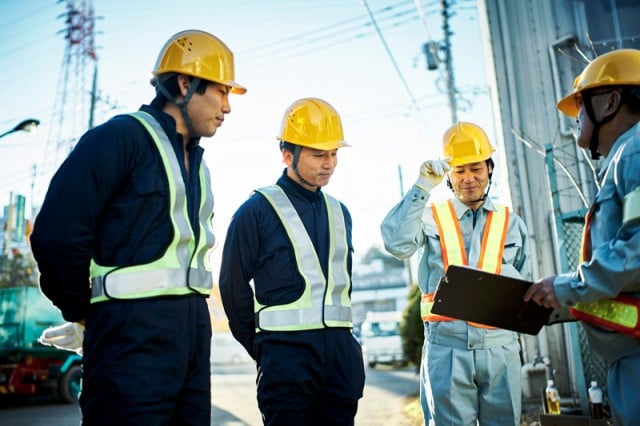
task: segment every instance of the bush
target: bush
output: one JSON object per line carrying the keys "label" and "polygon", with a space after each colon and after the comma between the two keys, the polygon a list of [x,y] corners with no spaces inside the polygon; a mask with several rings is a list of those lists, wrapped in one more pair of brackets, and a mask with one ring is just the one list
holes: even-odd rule
{"label": "bush", "polygon": [[420,312],[421,291],[417,285],[413,284],[409,291],[408,302],[406,307],[403,313],[403,317],[400,326],[400,334],[402,338],[404,354],[410,362],[419,367],[421,362],[423,342],[424,342],[424,327]]}

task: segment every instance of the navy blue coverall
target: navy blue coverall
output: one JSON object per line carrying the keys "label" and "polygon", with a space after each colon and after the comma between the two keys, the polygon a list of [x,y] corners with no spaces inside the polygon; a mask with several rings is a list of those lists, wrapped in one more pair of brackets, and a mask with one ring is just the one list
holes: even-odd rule
{"label": "navy blue coverall", "polygon": [[[144,264],[160,257],[173,237],[173,229],[170,223],[167,176],[158,151],[150,135],[136,119],[122,114],[88,131],[81,139],[53,177],[44,202],[35,222],[31,245],[41,274],[40,283],[43,293],[57,306],[67,321],[86,321],[83,349],[83,386],[80,399],[84,425],[211,425],[210,357],[211,325],[207,301],[202,295],[168,296],[124,301],[113,300],[90,304],[89,271],[91,257],[100,264],[123,266]],[[140,108],[156,118],[169,137],[181,167],[186,192],[190,222],[196,236],[199,232],[198,209],[201,198],[198,171],[204,153],[195,138],[187,146],[190,165],[189,176],[184,163],[182,136],[177,133],[174,119],[162,111],[157,97],[151,104]]]}
{"label": "navy blue coverall", "polygon": [[[296,301],[306,287],[297,267],[292,243],[274,209],[262,194],[254,193],[234,214],[226,236],[219,280],[222,301],[232,333],[258,363],[257,390],[258,404],[266,425],[352,425],[357,408],[358,399],[362,397],[364,382],[364,369],[361,349],[348,327],[326,328],[316,330],[276,332],[255,330],[253,291],[249,282],[253,280],[256,300],[265,305],[279,305]],[[298,213],[314,246],[325,275],[327,274],[329,233],[328,215],[322,193],[309,191],[288,178],[285,171],[277,183],[284,191]],[[349,255],[347,269],[351,275],[351,218],[346,208],[342,205],[346,224]]]}

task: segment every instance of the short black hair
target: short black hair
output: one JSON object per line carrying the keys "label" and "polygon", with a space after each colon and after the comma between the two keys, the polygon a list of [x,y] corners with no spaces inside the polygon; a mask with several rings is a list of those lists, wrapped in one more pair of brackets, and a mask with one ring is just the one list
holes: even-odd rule
{"label": "short black hair", "polygon": [[[174,101],[176,97],[180,93],[180,89],[178,83],[178,73],[169,73],[155,77],[155,82],[153,83],[156,89],[156,99],[161,98],[165,99],[163,105],[168,101]],[[201,78],[194,92],[201,95],[205,93],[207,86],[210,82]],[[159,84],[162,84],[166,91],[171,95],[172,99],[166,99],[166,97],[159,88]],[[188,75],[189,81],[193,81],[194,77]]]}
{"label": "short black hair", "polygon": [[491,157],[486,160],[487,165],[492,169],[492,172],[495,168],[495,164],[494,161]]}
{"label": "short black hair", "polygon": [[296,149],[297,149],[298,145],[292,143],[287,141],[281,140],[279,145],[281,151],[284,150],[288,151],[292,153],[295,153]]}
{"label": "short black hair", "polygon": [[632,114],[640,115],[640,86],[631,86],[626,89],[625,99],[629,110]]}

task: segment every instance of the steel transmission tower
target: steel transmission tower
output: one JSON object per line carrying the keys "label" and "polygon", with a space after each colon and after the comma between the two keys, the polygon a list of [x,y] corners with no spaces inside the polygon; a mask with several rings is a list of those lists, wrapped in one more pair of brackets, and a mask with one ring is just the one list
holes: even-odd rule
{"label": "steel transmission tower", "polygon": [[95,100],[95,85],[97,70],[97,58],[95,46],[95,19],[93,5],[91,0],[58,0],[58,3],[65,3],[65,12],[58,16],[64,23],[64,28],[57,33],[62,34],[65,40],[65,46],[52,115],[51,124],[44,157],[40,167],[39,176],[47,179],[73,148],[79,137],[89,128],[93,125],[93,108]]}

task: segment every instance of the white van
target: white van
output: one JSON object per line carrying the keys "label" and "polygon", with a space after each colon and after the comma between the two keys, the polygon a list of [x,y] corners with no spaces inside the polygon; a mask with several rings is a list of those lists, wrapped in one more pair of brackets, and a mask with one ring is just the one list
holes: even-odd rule
{"label": "white van", "polygon": [[254,361],[252,359],[241,344],[237,341],[235,339],[230,332],[214,332],[212,337],[211,352],[211,364],[238,364],[252,362]]}
{"label": "white van", "polygon": [[364,358],[369,367],[373,368],[378,364],[395,364],[406,365],[408,361],[405,356],[403,350],[399,327],[402,316],[401,311],[372,312],[368,311],[365,320],[361,326],[361,340]]}

